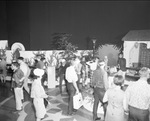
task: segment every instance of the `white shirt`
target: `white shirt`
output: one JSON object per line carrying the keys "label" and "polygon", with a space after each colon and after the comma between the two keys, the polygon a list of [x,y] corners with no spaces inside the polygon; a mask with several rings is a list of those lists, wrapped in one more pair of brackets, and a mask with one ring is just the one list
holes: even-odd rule
{"label": "white shirt", "polygon": [[31,93],[31,97],[34,98],[43,98],[40,96],[45,95],[46,95],[46,94],[43,87],[42,87],[41,83],[41,79],[38,78],[37,80],[36,78],[32,84]]}
{"label": "white shirt", "polygon": [[75,70],[74,66],[69,66],[66,70],[65,77],[66,75],[66,79],[69,83],[76,82],[78,79],[78,77]]}
{"label": "white shirt", "polygon": [[139,79],[139,80],[135,82],[131,85],[127,87],[126,92],[126,96],[128,105],[129,105],[136,108],[141,109],[148,109],[150,104],[150,86],[147,82],[146,80]]}
{"label": "white shirt", "polygon": [[26,75],[27,77],[28,71],[28,65],[25,63],[21,63],[20,66],[20,68],[23,72],[25,77]]}

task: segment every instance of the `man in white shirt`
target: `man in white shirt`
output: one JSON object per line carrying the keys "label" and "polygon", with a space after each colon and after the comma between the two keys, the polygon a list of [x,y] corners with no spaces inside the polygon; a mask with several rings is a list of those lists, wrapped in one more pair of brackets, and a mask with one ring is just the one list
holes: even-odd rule
{"label": "man in white shirt", "polygon": [[140,76],[140,79],[137,81],[133,83],[128,86],[125,92],[126,94],[127,111],[129,112],[129,120],[136,121],[149,121],[149,113],[150,97],[150,86],[147,81],[148,77],[149,79],[149,73],[150,75],[149,69],[147,67],[143,67],[139,72]]}
{"label": "man in white shirt", "polygon": [[73,96],[77,93],[79,93],[79,90],[76,82],[78,81],[78,77],[76,72],[75,69],[75,60],[73,57],[71,60],[70,66],[66,69],[66,73],[65,74],[67,82],[68,82],[67,85],[69,95],[68,108],[68,115],[73,115],[73,113],[75,110],[73,108]]}
{"label": "man in white shirt", "polygon": [[24,58],[23,57],[19,57],[18,60],[19,65],[20,63],[20,69],[23,71],[24,75],[24,86],[23,84],[24,89],[28,92],[29,95],[30,91],[28,84],[28,78],[30,74],[30,70],[31,71],[27,64],[24,62]]}

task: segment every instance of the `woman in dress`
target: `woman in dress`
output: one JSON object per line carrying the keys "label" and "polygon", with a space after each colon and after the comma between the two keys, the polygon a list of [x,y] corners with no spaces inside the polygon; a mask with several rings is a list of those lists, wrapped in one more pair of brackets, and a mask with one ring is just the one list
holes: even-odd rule
{"label": "woman in dress", "polygon": [[37,77],[32,84],[31,93],[31,98],[33,98],[33,103],[35,108],[36,114],[36,121],[41,121],[42,117],[43,119],[46,113],[46,109],[44,103],[44,98],[47,98],[48,96],[45,92],[45,91],[41,83],[41,79],[44,73],[44,70],[40,69],[35,69],[33,72]]}
{"label": "woman in dress", "polygon": [[121,85],[122,85],[124,81],[123,76],[119,75],[115,75],[114,78],[114,87],[107,90],[104,96],[103,101],[104,102],[108,102],[108,104],[106,114],[105,121],[123,121],[125,120],[124,113],[124,95],[125,95],[123,90],[121,90]]}

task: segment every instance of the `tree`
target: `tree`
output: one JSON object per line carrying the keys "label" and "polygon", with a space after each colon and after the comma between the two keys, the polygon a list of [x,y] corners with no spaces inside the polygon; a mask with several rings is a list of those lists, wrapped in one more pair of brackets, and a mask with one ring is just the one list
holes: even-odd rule
{"label": "tree", "polygon": [[52,40],[53,38],[51,45],[52,45],[52,49],[59,50],[65,50],[69,40],[70,40],[72,35],[71,34],[63,33],[54,33],[52,36]]}
{"label": "tree", "polygon": [[77,49],[78,47],[74,45],[70,42],[68,41],[70,40],[72,35],[71,34],[63,33],[55,33],[51,36],[53,36],[53,40],[52,43],[54,48],[58,50],[65,50],[59,54],[63,55],[61,56],[67,60],[72,57],[75,55],[73,54],[77,52]]}

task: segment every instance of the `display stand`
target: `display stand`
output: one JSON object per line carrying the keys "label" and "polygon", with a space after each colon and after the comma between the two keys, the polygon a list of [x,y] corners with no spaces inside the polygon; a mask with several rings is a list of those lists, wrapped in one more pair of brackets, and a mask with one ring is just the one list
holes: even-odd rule
{"label": "display stand", "polygon": [[47,70],[48,78],[48,88],[55,88],[56,86],[56,77],[55,66],[49,66]]}

